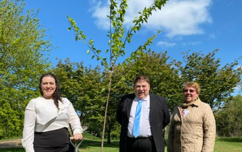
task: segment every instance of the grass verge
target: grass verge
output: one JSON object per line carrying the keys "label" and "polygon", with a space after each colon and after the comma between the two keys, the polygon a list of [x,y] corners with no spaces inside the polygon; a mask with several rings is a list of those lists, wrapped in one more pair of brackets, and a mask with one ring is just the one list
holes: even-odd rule
{"label": "grass verge", "polygon": [[[221,137],[217,137],[216,140],[214,151],[215,152],[242,152],[242,138],[233,138]],[[82,152],[96,152],[101,151],[101,139],[98,138],[91,135],[92,134],[84,133],[83,135],[84,139],[82,144],[80,147],[79,151]],[[107,144],[105,141],[103,151],[106,152],[118,152],[119,148],[118,147],[118,141],[116,140],[117,141],[112,141],[112,143],[111,144]],[[0,151],[3,152],[25,152],[23,148],[15,148],[1,149],[0,147]],[[5,141],[7,141],[6,139]]]}

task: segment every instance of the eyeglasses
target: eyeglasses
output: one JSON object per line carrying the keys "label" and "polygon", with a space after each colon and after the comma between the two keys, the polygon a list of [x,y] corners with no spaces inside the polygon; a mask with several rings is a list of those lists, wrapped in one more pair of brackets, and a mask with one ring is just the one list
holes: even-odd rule
{"label": "eyeglasses", "polygon": [[188,90],[191,94],[192,93],[196,91],[192,89],[184,89],[183,92],[188,92]]}

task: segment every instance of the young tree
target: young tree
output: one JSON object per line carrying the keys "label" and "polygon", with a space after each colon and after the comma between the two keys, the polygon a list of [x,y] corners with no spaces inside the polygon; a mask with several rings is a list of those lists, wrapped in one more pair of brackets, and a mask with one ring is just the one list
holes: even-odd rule
{"label": "young tree", "polygon": [[31,98],[35,97],[40,94],[36,91],[38,87],[38,80],[40,73],[43,73],[50,65],[47,58],[44,57],[44,52],[51,50],[51,45],[49,41],[45,41],[43,38],[45,35],[45,30],[41,28],[38,20],[35,15],[32,11],[27,11],[27,13],[23,15],[24,4],[22,1],[8,0],[2,0],[0,3],[0,97],[1,95],[0,104],[0,136],[5,137],[10,137],[20,135],[22,132],[23,118],[24,108]]}
{"label": "young tree", "polygon": [[[93,58],[97,57],[97,60],[101,60],[101,65],[105,67],[105,69],[109,71],[109,82],[107,90],[109,91],[107,96],[105,112],[103,128],[102,139],[101,151],[103,151],[103,144],[105,132],[106,120],[109,101],[111,90],[113,74],[114,73],[113,68],[117,63],[118,57],[125,55],[125,47],[127,42],[130,43],[132,38],[133,34],[140,30],[144,22],[147,22],[148,18],[151,16],[153,11],[156,11],[156,9],[160,9],[166,2],[166,0],[154,0],[153,4],[148,8],[144,8],[143,12],[139,12],[140,15],[133,20],[134,25],[130,30],[126,32],[124,25],[125,15],[127,7],[128,7],[127,0],[123,0],[118,4],[117,0],[110,0],[110,13],[108,17],[110,20],[110,29],[108,32],[108,36],[110,39],[108,43],[110,48],[105,50],[106,53],[110,52],[111,54],[109,64],[107,58],[100,56],[101,50],[94,48],[94,40],[89,40],[89,42],[86,42],[86,37],[83,33],[77,26],[75,22],[72,18],[68,18],[71,25],[70,29],[74,29],[75,33],[76,40],[82,40],[86,43],[90,50],[87,51],[88,53],[93,52]],[[153,38],[149,38],[145,44],[138,47],[137,51],[134,52],[138,53],[142,50],[146,50],[147,46],[151,44],[155,36],[151,37]],[[136,59],[136,56],[133,55],[126,61],[129,62]],[[124,63],[122,66],[126,66],[128,64]]]}

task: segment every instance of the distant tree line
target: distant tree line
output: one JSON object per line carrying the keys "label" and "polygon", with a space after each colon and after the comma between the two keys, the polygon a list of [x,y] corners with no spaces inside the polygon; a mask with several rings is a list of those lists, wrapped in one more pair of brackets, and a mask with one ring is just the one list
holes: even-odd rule
{"label": "distant tree line", "polygon": [[215,116],[217,124],[217,132],[219,136],[228,137],[242,137],[242,97],[239,93],[238,95],[233,98],[232,100],[228,100],[228,101],[224,103],[224,105],[223,109],[218,110],[218,112],[214,114],[216,115]]}
{"label": "distant tree line", "polygon": [[[132,63],[125,69],[114,67],[118,69],[114,75],[113,83],[110,102],[108,113],[106,131],[106,137],[109,143],[112,138],[117,138],[120,130],[115,118],[117,106],[122,95],[129,93],[133,93],[133,81],[138,74],[145,74],[150,78],[151,84],[151,92],[166,97],[171,113],[174,107],[178,106],[183,101],[182,87],[185,82],[192,81],[198,82],[201,86],[202,90],[200,96],[201,100],[209,104],[217,116],[226,109],[223,109],[224,105],[234,99],[231,95],[240,79],[241,73],[241,69],[236,67],[238,63],[236,62],[228,64],[222,67],[220,64],[220,60],[215,58],[215,55],[218,50],[212,52],[205,55],[200,52],[198,53],[189,53],[189,51],[184,54],[184,60],[183,62],[170,59],[166,52],[162,53],[157,53],[153,51],[149,51],[147,54],[143,54],[137,62]],[[88,126],[88,131],[101,138],[101,130],[104,117],[105,99],[107,92],[104,88],[108,85],[108,80],[107,73],[110,71],[103,71],[98,67],[93,68],[89,67],[85,67],[82,63],[72,63],[68,60],[63,61],[65,62],[60,61],[54,70],[56,75],[60,78],[62,91],[67,98],[73,101],[76,109],[82,112],[81,115],[82,124]],[[131,73],[130,77],[126,77],[127,73]],[[120,82],[123,79],[124,83]]]}

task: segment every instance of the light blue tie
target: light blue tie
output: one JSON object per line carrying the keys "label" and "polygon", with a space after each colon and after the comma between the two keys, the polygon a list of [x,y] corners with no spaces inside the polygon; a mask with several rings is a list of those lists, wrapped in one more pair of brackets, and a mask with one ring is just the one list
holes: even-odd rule
{"label": "light blue tie", "polygon": [[139,100],[136,110],[135,118],[134,121],[133,130],[133,134],[135,138],[138,137],[138,136],[140,132],[140,118],[141,114],[142,104],[143,100]]}

